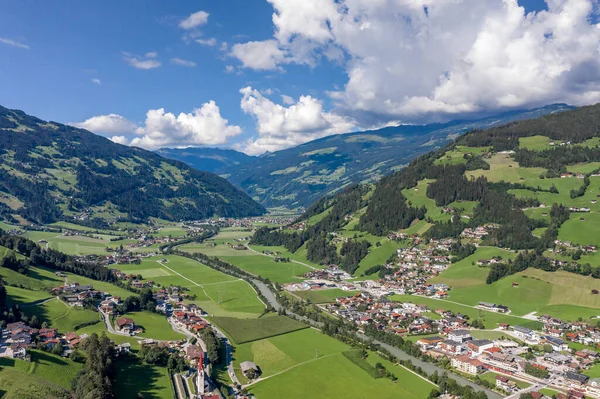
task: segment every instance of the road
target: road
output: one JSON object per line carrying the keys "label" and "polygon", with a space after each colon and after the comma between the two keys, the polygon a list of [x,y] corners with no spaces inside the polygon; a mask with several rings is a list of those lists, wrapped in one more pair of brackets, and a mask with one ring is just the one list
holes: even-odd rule
{"label": "road", "polygon": [[[379,345],[386,350],[399,359],[404,360],[410,360],[414,365],[422,368],[426,373],[431,374],[437,371],[440,374],[447,373],[460,384],[470,386],[476,390],[485,392],[489,399],[500,399],[504,397],[497,393],[478,385],[467,379],[441,368],[412,356],[397,348],[377,340],[374,340],[362,334],[357,333],[357,337],[364,341],[369,341]],[[276,298],[269,288],[263,283],[257,280],[253,280],[254,283],[274,309],[279,310],[283,307],[278,303]],[[322,327],[322,324],[298,315],[293,314],[296,318],[300,319],[317,328]]]}
{"label": "road", "polygon": [[109,333],[119,335],[126,336],[130,337],[130,335],[119,331],[116,331],[113,327],[110,321],[109,315],[108,315],[100,310],[99,311],[104,321],[106,326]]}
{"label": "road", "polygon": [[505,399],[519,399],[522,394],[535,391],[538,391],[542,389],[546,388],[547,384],[534,384],[528,388],[521,390],[506,397]]}

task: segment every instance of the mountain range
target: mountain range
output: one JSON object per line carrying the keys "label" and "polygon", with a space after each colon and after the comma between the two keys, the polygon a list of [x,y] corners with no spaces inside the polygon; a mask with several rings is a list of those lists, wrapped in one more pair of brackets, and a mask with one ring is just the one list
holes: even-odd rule
{"label": "mountain range", "polygon": [[162,148],[156,151],[160,155],[164,157],[179,160],[196,169],[214,173],[223,170],[229,169],[233,170],[238,166],[252,161],[257,158],[244,153],[230,149],[225,149],[202,147],[191,147],[189,148]]}
{"label": "mountain range", "polygon": [[195,169],[182,162],[164,158],[155,153],[138,148],[120,145],[88,131],[54,122],[47,122],[19,111],[0,107],[0,216],[9,221],[47,223],[62,220],[101,224],[107,220],[127,220],[138,221],[153,217],[169,220],[193,220],[216,215],[230,217],[253,216],[263,214],[265,209],[245,194],[217,175]]}
{"label": "mountain range", "polygon": [[[224,162],[222,167],[212,169],[266,207],[308,207],[324,195],[332,194],[354,183],[374,183],[384,176],[401,169],[417,156],[442,147],[460,135],[472,130],[489,128],[515,121],[535,118],[548,114],[573,109],[565,104],[554,104],[530,110],[520,110],[469,121],[462,120],[424,125],[403,125],[375,130],[329,136],[294,147],[250,159],[242,157],[240,163]],[[194,162],[194,149],[161,151],[161,155],[181,160],[196,167],[201,167],[203,162]],[[221,152],[202,157],[222,157]],[[207,149],[198,150],[200,154],[210,154]],[[228,159],[235,159],[227,152]]]}

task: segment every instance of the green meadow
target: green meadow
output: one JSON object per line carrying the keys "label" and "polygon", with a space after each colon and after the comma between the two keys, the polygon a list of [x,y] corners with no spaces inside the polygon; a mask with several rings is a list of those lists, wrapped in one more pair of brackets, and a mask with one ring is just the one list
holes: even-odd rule
{"label": "green meadow", "polygon": [[[142,327],[144,331],[137,335],[141,338],[151,338],[159,340],[172,341],[180,340],[186,338],[184,334],[174,331],[164,315],[145,311],[141,311],[137,312],[132,312],[122,315],[122,317],[127,317],[133,319],[136,326]],[[120,316],[119,315],[114,321]]]}
{"label": "green meadow", "polygon": [[144,364],[134,361],[125,359],[116,361],[116,378],[114,382],[116,397],[118,399],[128,399],[138,397],[138,393],[142,394],[144,399],[173,399],[175,396],[172,386],[170,374],[166,368]]}
{"label": "green meadow", "polygon": [[[167,262],[163,264],[158,262],[164,257],[155,257],[144,259],[140,265],[124,265],[119,269],[126,273],[142,274],[142,277],[162,286],[177,285],[189,289],[188,293],[197,296],[193,301],[211,315],[245,318],[251,318],[256,317],[264,311],[264,305],[258,298],[252,286],[244,281],[217,271],[191,259],[173,255],[165,256]],[[152,277],[143,277],[150,273]]]}

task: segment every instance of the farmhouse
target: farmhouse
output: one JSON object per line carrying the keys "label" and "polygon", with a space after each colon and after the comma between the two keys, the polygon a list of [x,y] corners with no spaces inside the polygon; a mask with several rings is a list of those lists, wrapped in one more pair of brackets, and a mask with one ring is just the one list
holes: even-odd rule
{"label": "farmhouse", "polygon": [[497,375],[496,378],[496,387],[509,392],[516,388],[516,383],[506,377],[501,375]]}
{"label": "farmhouse", "polygon": [[256,376],[259,374],[259,369],[257,365],[253,362],[249,361],[245,361],[241,363],[240,362],[240,367],[244,375],[249,378],[254,378],[253,375]]}
{"label": "farmhouse", "polygon": [[135,324],[133,320],[133,319],[125,317],[119,317],[116,322],[117,330],[120,331],[127,333],[132,333],[135,328]]}

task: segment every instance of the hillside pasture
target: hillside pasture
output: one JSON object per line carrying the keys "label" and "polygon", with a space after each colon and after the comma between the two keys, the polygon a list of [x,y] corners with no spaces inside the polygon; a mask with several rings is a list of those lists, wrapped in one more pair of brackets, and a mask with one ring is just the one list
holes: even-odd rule
{"label": "hillside pasture", "polygon": [[118,399],[128,399],[137,397],[138,393],[142,394],[143,398],[156,399],[173,399],[174,393],[170,378],[170,374],[166,368],[144,364],[128,359],[119,359],[116,363],[116,378],[114,382],[116,397]]}
{"label": "hillside pasture", "polygon": [[50,327],[56,328],[63,333],[74,331],[76,326],[90,322],[98,321],[100,317],[99,313],[89,310],[67,305],[63,302],[57,299],[52,299],[47,302],[41,304],[23,308],[24,313],[30,316],[36,315],[39,320],[47,322]]}
{"label": "hillside pasture", "polygon": [[490,165],[490,170],[482,170],[466,171],[465,174],[467,178],[484,176],[491,182],[496,182],[503,181],[517,183],[527,181],[537,186],[537,182],[543,180],[538,178],[542,174],[546,173],[546,169],[535,167],[537,168],[525,168],[521,167],[511,158],[509,154],[503,154],[497,153],[485,161]]}
{"label": "hillside pasture", "polygon": [[475,253],[458,262],[453,263],[449,268],[444,271],[438,276],[428,281],[431,283],[443,283],[448,285],[453,289],[451,293],[453,293],[455,289],[474,286],[478,286],[484,284],[489,272],[489,268],[476,264],[480,260],[488,260],[494,257],[500,257],[504,260],[513,259],[517,256],[515,253],[495,247],[479,247]]}
{"label": "hillside pasture", "polygon": [[173,330],[165,315],[154,313],[147,311],[142,311],[138,312],[132,312],[124,314],[123,317],[127,317],[133,319],[135,324],[143,328],[143,333],[137,335],[143,338],[151,338],[159,340],[173,341],[185,339],[185,335],[182,334]]}
{"label": "hillside pasture", "polygon": [[427,197],[426,193],[427,191],[427,186],[435,180],[426,179],[418,182],[417,186],[408,189],[402,190],[402,194],[407,198],[407,203],[412,203],[412,207],[420,207],[425,206],[427,209],[426,217],[433,219],[435,221],[442,221],[444,222],[450,220],[450,214],[442,213],[442,208],[437,206],[436,205],[434,200]]}
{"label": "hillside pasture", "polygon": [[595,245],[600,247],[600,213],[593,213],[572,213],[570,219],[565,222],[559,230],[558,238],[562,241],[568,241],[582,245]]}

